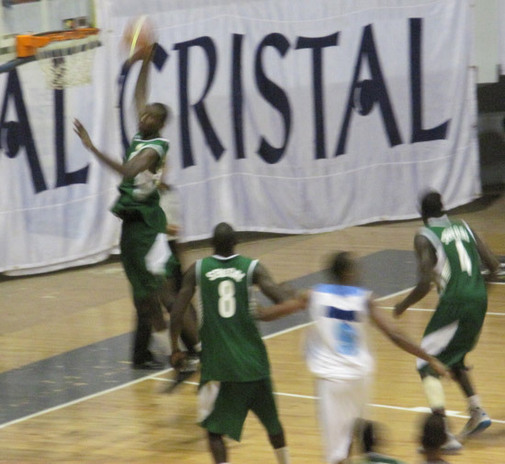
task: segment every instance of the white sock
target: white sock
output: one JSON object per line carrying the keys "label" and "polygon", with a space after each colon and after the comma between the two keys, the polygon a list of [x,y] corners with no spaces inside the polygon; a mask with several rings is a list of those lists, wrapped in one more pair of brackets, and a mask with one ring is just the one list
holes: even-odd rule
{"label": "white sock", "polygon": [[278,464],[290,464],[290,459],[288,447],[285,446],[285,447],[274,449]]}
{"label": "white sock", "polygon": [[445,409],[445,397],[443,387],[441,381],[437,378],[433,376],[428,376],[423,379],[423,386],[425,394],[429,405],[432,410],[441,409]]}
{"label": "white sock", "polygon": [[156,332],[152,332],[151,337],[150,343],[149,347],[153,354],[163,356],[169,356],[171,353],[171,349],[168,331],[167,329],[160,331]]}
{"label": "white sock", "polygon": [[472,396],[467,398],[468,404],[470,409],[476,409],[481,407],[480,399],[479,395],[474,395]]}

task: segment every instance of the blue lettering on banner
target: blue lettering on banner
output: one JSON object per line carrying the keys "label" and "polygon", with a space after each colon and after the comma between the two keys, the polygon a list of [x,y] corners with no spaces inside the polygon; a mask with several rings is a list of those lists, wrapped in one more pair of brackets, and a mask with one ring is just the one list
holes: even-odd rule
{"label": "blue lettering on banner", "polygon": [[[390,97],[386,78],[381,63],[379,49],[371,24],[364,26],[343,113],[343,120],[336,139],[336,147],[330,151],[336,157],[345,154],[353,117],[367,117],[377,108],[382,121],[386,139],[391,147],[401,144],[439,140],[447,137],[450,119],[430,128],[423,127],[422,18],[409,18],[409,49],[411,134],[406,143],[399,130],[394,107]],[[324,115],[324,50],[339,45],[340,32],[321,37],[297,37],[292,44],[281,33],[270,33],[259,41],[254,56],[254,82],[261,97],[279,114],[282,124],[279,142],[274,145],[259,133],[255,151],[259,158],[269,164],[278,164],[285,156],[293,127],[293,116],[289,93],[269,76],[263,58],[268,49],[276,51],[280,62],[292,52],[310,50],[313,98],[314,160],[327,159],[329,155],[325,140],[328,125]],[[180,116],[181,162],[183,169],[196,165],[191,135],[198,127],[215,161],[219,162],[227,149],[210,116],[206,99],[210,95],[217,74],[219,55],[215,41],[207,35],[173,45],[178,57],[178,88]],[[0,147],[11,159],[24,152],[29,167],[35,193],[39,193],[48,189],[40,163],[17,70],[13,68],[8,74],[0,118]],[[231,41],[230,115],[233,139],[230,143],[234,159],[246,159],[244,112],[243,64],[245,36],[241,34],[232,34]],[[54,90],[54,99],[56,187],[88,182],[89,165],[73,172],[66,171],[64,90]],[[191,101],[188,87],[193,71],[190,58],[196,49],[203,52],[207,73],[204,77],[204,87],[197,101]],[[124,65],[121,72],[119,92],[120,127],[123,146],[127,147],[131,138],[125,130],[125,90],[131,67]],[[159,44],[152,59],[158,71],[162,70],[169,56],[163,46]],[[16,114],[16,120],[7,120],[7,104],[12,104]],[[360,79],[363,66],[368,66],[370,78]],[[196,117],[194,121],[189,117],[192,111]]]}
{"label": "blue lettering on banner", "polygon": [[[4,95],[0,120],[0,148],[5,150],[6,155],[10,158],[15,158],[23,148],[25,151],[35,192],[39,193],[48,189],[41,167],[37,150],[29,121],[27,109],[25,104],[17,70],[15,68],[8,73],[6,90]],[[64,119],[64,90],[54,90],[55,145],[56,161],[56,188],[81,183],[87,183],[89,165],[74,172],[66,172],[66,159],[64,137],[65,132]],[[10,100],[12,101],[17,117],[17,121],[7,121],[7,108]]]}
{"label": "blue lettering on banner", "polygon": [[[176,44],[172,48],[178,52],[179,102],[180,113],[181,161],[183,169],[196,165],[192,143],[193,128],[190,122],[190,110],[196,115],[196,120],[215,161],[220,161],[226,149],[210,118],[205,101],[211,90],[216,74],[218,63],[218,50],[211,37],[204,36]],[[366,118],[377,106],[383,123],[385,135],[391,147],[405,143],[400,133],[373,31],[373,25],[367,25],[363,29],[361,42],[347,99],[334,156],[346,154],[346,145],[350,133],[353,113]],[[274,146],[261,134],[256,152],[263,161],[269,164],[276,164],[282,159],[286,151],[292,128],[292,112],[288,92],[267,76],[262,56],[267,48],[276,49],[281,59],[288,54],[291,46],[287,38],[279,33],[271,33],[264,37],[257,46],[254,64],[254,80],[260,94],[280,115],[283,126],[282,140],[279,146]],[[410,143],[414,143],[446,139],[450,119],[433,128],[426,129],[422,127],[422,53],[421,49],[423,18],[410,18],[409,23],[410,38],[409,59],[411,98],[411,132]],[[326,130],[324,115],[323,49],[338,46],[340,32],[322,37],[297,37],[293,50],[312,50],[312,71],[314,130],[314,159],[327,159]],[[236,159],[246,159],[246,150],[244,144],[244,95],[242,69],[244,35],[232,34],[232,44],[230,112],[233,140],[234,155]],[[196,102],[190,102],[188,84],[191,80],[190,53],[197,47],[203,51],[208,71],[203,92]],[[123,145],[127,148],[130,138],[126,136],[124,126],[124,89],[129,70],[125,65],[121,74],[120,97],[121,126]],[[160,44],[152,61],[160,71],[168,55]],[[368,65],[371,78],[359,80],[364,64]]]}

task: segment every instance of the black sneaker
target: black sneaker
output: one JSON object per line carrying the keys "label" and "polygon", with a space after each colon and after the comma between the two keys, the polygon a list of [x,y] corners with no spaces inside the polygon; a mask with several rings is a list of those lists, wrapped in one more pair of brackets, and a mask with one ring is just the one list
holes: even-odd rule
{"label": "black sneaker", "polygon": [[151,361],[146,361],[142,363],[134,363],[132,367],[136,370],[161,370],[165,368],[165,364],[162,363],[154,360],[149,360]]}

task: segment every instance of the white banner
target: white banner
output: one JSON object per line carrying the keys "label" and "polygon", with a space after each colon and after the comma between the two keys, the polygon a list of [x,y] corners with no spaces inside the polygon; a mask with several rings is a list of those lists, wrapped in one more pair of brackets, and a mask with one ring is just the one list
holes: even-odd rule
{"label": "white banner", "polygon": [[[52,265],[110,251],[117,241],[117,222],[108,211],[118,180],[88,156],[71,130],[71,118],[77,116],[88,127],[97,146],[119,158],[133,130],[131,95],[138,68],[133,68],[121,86],[116,84],[123,60],[118,43],[125,23],[133,16],[149,13],[157,26],[160,46],[154,59],[150,100],[169,103],[175,115],[165,134],[171,139],[169,181],[178,188],[181,207],[183,241],[208,238],[216,222],[228,221],[238,230],[292,233],[316,233],[379,220],[405,219],[418,216],[417,199],[423,188],[440,189],[449,208],[462,204],[480,195],[479,167],[475,128],[475,87],[469,67],[473,39],[468,4],[459,0],[388,0],[322,1],[286,0],[221,2],[218,6],[195,0],[183,3],[172,1],[105,0],[97,3],[103,44],[96,57],[93,86],[66,90],[63,114],[66,173],[89,167],[83,183],[58,184],[58,152],[54,94],[35,85],[32,75],[38,71],[36,63],[17,67],[33,138],[46,180],[46,190],[36,190],[26,145],[19,148],[17,156],[3,156],[0,238],[9,245],[1,270]],[[20,121],[13,96],[4,98],[13,117],[1,120],[5,133],[5,121]],[[8,153],[2,136],[2,155]],[[0,83],[8,77],[0,74]]]}

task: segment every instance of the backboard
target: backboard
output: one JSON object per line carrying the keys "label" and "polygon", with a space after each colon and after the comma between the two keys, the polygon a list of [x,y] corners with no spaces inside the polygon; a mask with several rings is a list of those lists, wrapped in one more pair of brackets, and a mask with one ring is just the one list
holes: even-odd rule
{"label": "backboard", "polygon": [[34,34],[71,29],[81,27],[95,26],[94,0],[0,0],[0,72],[10,70],[5,64],[10,63],[15,66],[27,60],[16,60],[16,36],[20,34]]}

